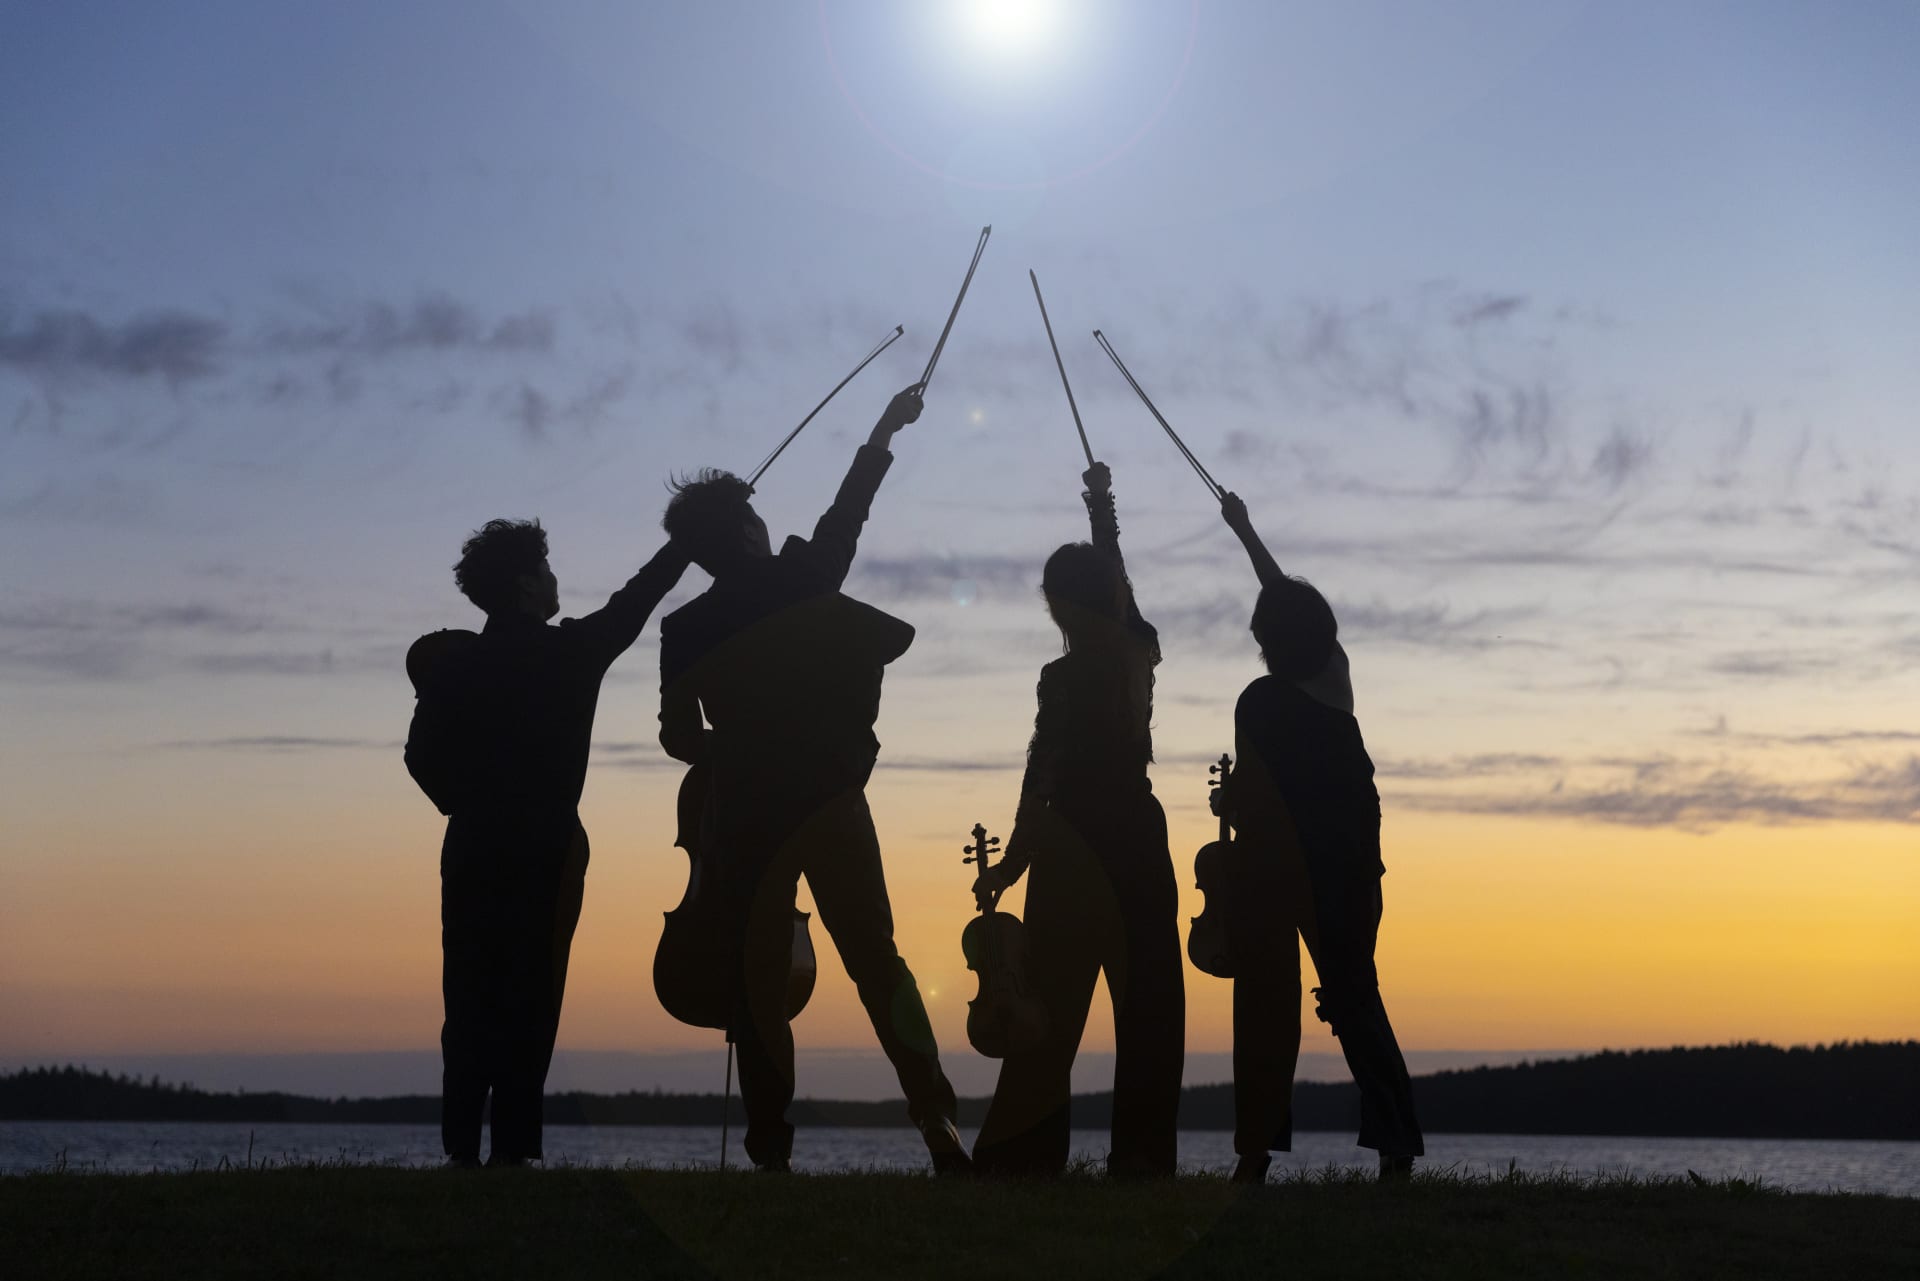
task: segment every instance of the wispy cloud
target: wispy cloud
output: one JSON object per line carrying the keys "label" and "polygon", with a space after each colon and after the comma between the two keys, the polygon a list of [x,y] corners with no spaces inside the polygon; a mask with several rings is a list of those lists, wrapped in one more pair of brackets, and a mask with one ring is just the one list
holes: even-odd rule
{"label": "wispy cloud", "polygon": [[195,600],[171,602],[98,602],[59,597],[0,605],[0,668],[38,677],[61,677],[78,680],[121,680],[181,671],[219,675],[319,676],[376,670],[400,671],[399,644],[372,627],[331,626],[311,618]]}
{"label": "wispy cloud", "polygon": [[316,651],[266,650],[242,652],[208,653],[189,656],[184,662],[191,670],[218,675],[315,676],[332,675],[349,665],[337,659],[333,650],[329,648]]}
{"label": "wispy cloud", "polygon": [[[1920,822],[1920,755],[1857,765],[1820,777],[1770,772],[1759,764],[1668,757],[1564,759],[1551,755],[1493,754],[1448,761],[1388,762],[1380,769],[1388,804],[1422,811],[1508,817],[1565,818],[1636,827],[1667,827],[1697,833],[1741,822],[1768,825],[1827,822]],[[1439,789],[1399,786],[1399,779],[1419,783],[1466,783]]]}
{"label": "wispy cloud", "polygon": [[0,635],[0,670],[33,677],[89,681],[108,681],[122,679],[134,671],[139,651],[129,640],[100,637],[72,638],[42,633],[32,637]]}
{"label": "wispy cloud", "polygon": [[576,395],[559,399],[525,381],[503,391],[500,396],[508,405],[508,416],[528,439],[544,440],[553,429],[567,426],[592,427],[600,422],[627,397],[633,385],[636,371],[630,364],[598,376]]}
{"label": "wispy cloud", "polygon": [[865,597],[894,603],[930,599],[971,601],[975,599],[1035,600],[1044,555],[960,555],[930,553],[906,556],[864,556],[855,563],[850,589]]}
{"label": "wispy cloud", "polygon": [[376,300],[347,305],[316,304],[317,317],[301,321],[273,321],[263,326],[253,345],[268,353],[298,355],[341,355],[379,359],[414,353],[465,350],[498,353],[546,353],[553,349],[556,323],[549,312],[533,308],[488,319],[471,305],[441,293],[427,293],[405,304]]}
{"label": "wispy cloud", "polygon": [[1533,753],[1481,753],[1442,759],[1409,759],[1381,758],[1376,761],[1376,773],[1383,778],[1423,780],[1457,780],[1564,768],[1565,762],[1561,756]]}
{"label": "wispy cloud", "polygon": [[0,502],[0,522],[16,521],[28,524],[84,524],[110,526],[137,525],[153,521],[162,510],[158,495],[152,487],[111,471],[96,471],[90,473],[49,476],[19,497]]}
{"label": "wispy cloud", "polygon": [[120,321],[104,320],[82,310],[41,310],[23,323],[0,326],[0,364],[30,376],[63,377],[86,375],[126,379],[155,377],[176,384],[207,377],[219,371],[229,333],[227,325],[219,319],[182,311],[156,311]]}
{"label": "wispy cloud", "polygon": [[1764,679],[1789,679],[1828,671],[1843,666],[1845,657],[1827,650],[1742,650],[1723,653],[1708,660],[1706,666],[1709,671],[1729,677]]}
{"label": "wispy cloud", "polygon": [[358,750],[400,750],[404,744],[399,740],[381,740],[369,738],[290,735],[259,735],[168,740],[151,745],[157,750],[293,753],[312,751]]}
{"label": "wispy cloud", "polygon": [[107,604],[55,598],[35,603],[0,608],[0,633],[58,633],[68,635],[131,635],[155,630],[188,631],[226,635],[246,635],[285,627],[266,615],[235,610],[209,602]]}

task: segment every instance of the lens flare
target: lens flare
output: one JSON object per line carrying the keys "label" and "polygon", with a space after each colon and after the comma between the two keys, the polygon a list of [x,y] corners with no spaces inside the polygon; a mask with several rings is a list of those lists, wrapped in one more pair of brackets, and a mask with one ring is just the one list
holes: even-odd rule
{"label": "lens flare", "polygon": [[1030,55],[1047,45],[1059,25],[1059,5],[1048,0],[963,0],[956,6],[959,23],[972,42],[982,50],[1002,57]]}

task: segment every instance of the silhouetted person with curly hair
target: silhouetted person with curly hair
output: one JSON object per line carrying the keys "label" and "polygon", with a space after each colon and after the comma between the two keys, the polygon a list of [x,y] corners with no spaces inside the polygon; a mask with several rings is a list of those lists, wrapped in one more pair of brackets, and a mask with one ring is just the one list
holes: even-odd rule
{"label": "silhouetted person with curly hair", "polygon": [[710,772],[705,844],[716,862],[741,936],[741,993],[728,1034],[737,1047],[748,1156],[763,1170],[787,1170],[794,1135],[785,1115],[794,1095],[794,1047],[785,1007],[797,884],[802,876],[896,1074],[938,1172],[959,1172],[968,1164],[954,1121],[955,1102],[915,980],[896,947],[879,843],[864,792],[880,746],[873,732],[885,666],[906,651],[914,635],[911,625],[841,594],[871,502],[891,462],[890,439],[921,414],[918,386],[895,395],[809,538],[789,537],[776,555],[745,480],[724,472],[706,472],[680,485],[663,518],[666,530],[714,580],[708,591],[662,620],[660,741],[669,755]]}
{"label": "silhouetted person with curly hair", "polygon": [[1272,1151],[1290,1149],[1292,1087],[1300,1040],[1301,975],[1298,945],[1304,940],[1319,978],[1316,1015],[1332,1026],[1361,1095],[1360,1146],[1378,1150],[1382,1180],[1406,1177],[1424,1148],[1408,1073],[1381,996],[1374,954],[1382,913],[1381,809],[1374,773],[1356,718],[1349,666],[1330,604],[1309,582],[1284,574],[1253,528],[1244,502],[1230,492],[1222,498],[1222,517],[1247,549],[1261,587],[1250,626],[1269,674],[1249,683],[1234,709],[1237,768],[1215,805],[1224,804],[1241,837],[1240,875],[1228,905],[1233,984],[1236,1181],[1263,1182]]}
{"label": "silhouetted person with curly hair", "polygon": [[404,755],[409,771],[448,821],[441,857],[443,973],[443,1142],[450,1161],[464,1165],[479,1161],[483,1114],[491,1094],[491,1165],[515,1165],[542,1158],[542,1094],[558,1027],[571,940],[581,909],[589,842],[578,816],[600,683],[611,663],[627,650],[688,563],[684,552],[669,542],[595,613],[549,625],[559,608],[557,580],[548,563],[546,535],[536,521],[493,520],[466,542],[454,576],[459,589],[488,616],[481,632],[439,631],[414,643],[406,662],[418,699]]}
{"label": "silhouetted person with curly hair", "polygon": [[1160,651],[1157,632],[1141,615],[1124,567],[1108,467],[1097,462],[1084,475],[1092,541],[1059,546],[1044,565],[1041,592],[1062,634],[1065,653],[1041,669],[1037,713],[1014,826],[1002,861],[977,879],[974,892],[983,905],[1031,868],[1025,903],[1029,987],[1045,1009],[1047,1031],[1039,1047],[1006,1056],[973,1156],[982,1174],[1058,1175],[1069,1160],[1071,1071],[1099,975],[1104,971],[1114,1009],[1115,1057],[1109,1175],[1166,1177],[1175,1173],[1177,1117],[1184,1053],[1184,987],[1177,900],[1165,815],[1150,785],[1152,692]]}

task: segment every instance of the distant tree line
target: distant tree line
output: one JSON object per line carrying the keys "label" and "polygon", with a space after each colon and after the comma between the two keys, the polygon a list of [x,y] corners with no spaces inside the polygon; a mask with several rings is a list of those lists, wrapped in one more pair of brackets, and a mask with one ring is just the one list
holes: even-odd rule
{"label": "distant tree line", "polygon": [[[1577,1058],[1443,1072],[1414,1079],[1422,1124],[1429,1132],[1920,1140],[1920,1040],[1781,1048],[1756,1042],[1718,1047],[1604,1052]],[[0,1120],[438,1123],[439,1098],[426,1095],[331,1100],[274,1092],[217,1093],[70,1066],[29,1068],[0,1078]],[[722,1096],[652,1092],[605,1094],[570,1092],[547,1095],[544,1113],[549,1124],[628,1125],[719,1125]],[[1295,1088],[1295,1129],[1352,1132],[1358,1128],[1359,1092],[1351,1083],[1306,1082]],[[907,1124],[903,1102],[800,1100],[791,1115],[799,1125],[896,1126]],[[1233,1128],[1231,1085],[1190,1086],[1183,1092],[1180,1125],[1197,1131]],[[1072,1118],[1078,1127],[1104,1128],[1111,1114],[1111,1094],[1075,1095]],[[979,1125],[987,1100],[962,1099],[961,1124]],[[738,1099],[733,1099],[732,1120],[745,1123]]]}

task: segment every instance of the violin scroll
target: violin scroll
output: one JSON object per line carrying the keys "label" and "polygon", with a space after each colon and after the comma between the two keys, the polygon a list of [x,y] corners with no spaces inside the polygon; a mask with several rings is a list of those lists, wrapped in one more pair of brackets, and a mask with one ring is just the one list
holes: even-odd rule
{"label": "violin scroll", "polygon": [[999,837],[989,837],[983,825],[976,823],[972,831],[975,843],[963,847],[963,864],[977,864],[981,871],[975,882],[976,905],[981,910],[988,910],[991,905],[996,907],[1001,888],[983,889],[982,884],[988,880],[989,861],[991,856],[1000,852],[1001,841]]}

